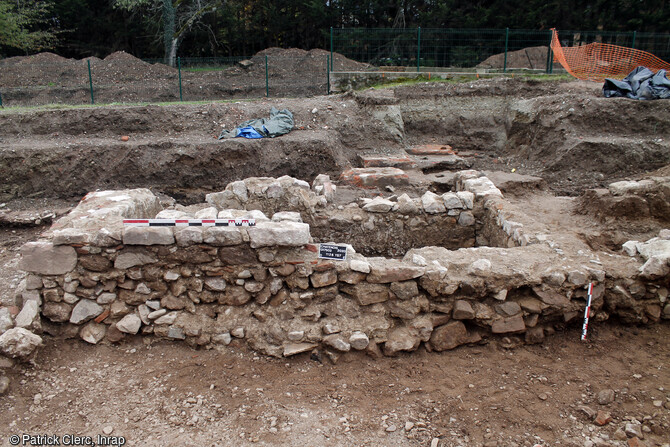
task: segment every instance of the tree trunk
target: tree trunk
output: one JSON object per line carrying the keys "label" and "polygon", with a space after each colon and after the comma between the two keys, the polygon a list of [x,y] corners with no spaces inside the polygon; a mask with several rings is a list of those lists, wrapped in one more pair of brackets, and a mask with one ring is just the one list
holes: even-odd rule
{"label": "tree trunk", "polygon": [[179,39],[174,37],[171,41],[171,46],[169,54],[168,63],[173,68],[176,64],[176,56],[179,44]]}
{"label": "tree trunk", "polygon": [[172,0],[163,0],[163,25],[164,57],[165,63],[171,66],[174,66],[178,43],[174,37],[176,32],[176,12]]}

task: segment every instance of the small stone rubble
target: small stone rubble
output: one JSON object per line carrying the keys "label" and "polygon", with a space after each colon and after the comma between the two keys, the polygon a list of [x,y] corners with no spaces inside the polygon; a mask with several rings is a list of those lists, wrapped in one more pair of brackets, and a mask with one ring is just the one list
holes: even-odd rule
{"label": "small stone rubble", "polygon": [[[632,323],[650,323],[669,318],[667,299],[668,249],[665,238],[631,246],[630,251],[658,264],[652,275],[637,258],[624,256],[611,267],[584,264],[584,256],[557,251],[550,242],[524,233],[523,226],[506,218],[503,194],[479,171],[460,171],[455,178],[456,190],[440,195],[427,191],[420,197],[374,198],[337,208],[330,205],[337,189],[327,176],[318,176],[313,185],[291,178],[252,178],[229,184],[224,191],[208,195],[206,204],[162,210],[159,199],[146,189],[90,193],[72,213],[55,223],[44,239],[23,245],[21,268],[27,272],[20,312],[16,315],[0,313],[0,348],[5,355],[27,360],[42,340],[29,331],[79,337],[90,343],[117,342],[136,334],[185,341],[192,346],[227,345],[234,339],[244,339],[251,348],[268,356],[285,357],[322,348],[329,356],[354,350],[390,356],[424,347],[431,351],[449,350],[497,334],[519,334],[528,343],[539,343],[556,328],[579,319],[583,313],[588,282],[595,283],[591,317],[599,322],[613,315]],[[254,227],[123,227],[122,218],[216,218],[245,217],[257,219]],[[365,250],[365,243],[382,246],[404,239],[410,242],[396,246],[402,259],[364,256],[353,249]],[[347,258],[343,261],[319,259],[316,240],[347,244]],[[448,236],[433,246],[425,245],[429,233]],[[386,236],[375,242],[372,233]]]}

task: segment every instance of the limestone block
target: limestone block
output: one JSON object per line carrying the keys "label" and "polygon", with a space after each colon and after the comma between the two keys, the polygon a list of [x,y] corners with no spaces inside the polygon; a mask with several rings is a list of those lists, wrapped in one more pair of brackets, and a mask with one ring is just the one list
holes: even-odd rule
{"label": "limestone block", "polygon": [[453,308],[452,318],[456,320],[469,320],[475,318],[475,312],[470,302],[466,300],[456,300],[454,304],[454,310]]}
{"label": "limestone block", "polygon": [[114,268],[121,270],[125,270],[136,266],[140,266],[157,262],[156,257],[151,253],[142,249],[124,249],[116,258],[114,262]]}
{"label": "limestone block", "polygon": [[351,344],[345,340],[343,336],[339,334],[332,334],[324,337],[323,342],[324,344],[342,352],[347,352],[351,350]]}
{"label": "limestone block", "polygon": [[206,227],[203,232],[203,242],[210,245],[217,246],[233,246],[242,244],[243,240],[242,233],[240,227]]}
{"label": "limestone block", "polygon": [[389,296],[389,290],[387,286],[381,284],[359,283],[360,284],[352,285],[342,284],[339,289],[344,293],[351,296],[357,300],[360,305],[369,305],[383,302],[388,300]]}
{"label": "limestone block", "polygon": [[355,331],[349,338],[349,343],[353,349],[358,350],[362,350],[367,348],[370,342],[368,336],[363,332],[359,331]]}
{"label": "limestone block", "polygon": [[370,258],[371,271],[366,280],[371,283],[384,283],[399,282],[414,279],[423,275],[425,271],[424,267],[414,265],[401,262],[396,260],[380,258]]}
{"label": "limestone block", "polygon": [[35,334],[24,328],[12,328],[0,335],[0,352],[6,356],[22,360],[28,360],[42,343],[42,338]]}
{"label": "limestone block", "polygon": [[625,254],[632,257],[636,256],[638,252],[637,249],[637,245],[640,243],[637,241],[627,241],[622,245],[622,249]]}
{"label": "limestone block", "polygon": [[400,196],[397,201],[398,207],[397,212],[403,214],[415,214],[419,213],[420,209],[415,200],[411,198],[405,193]]}
{"label": "limestone block", "polygon": [[502,318],[495,321],[492,326],[492,332],[496,334],[507,333],[515,333],[522,332],[526,329],[522,314],[519,314],[512,317],[506,318]]}
{"label": "limestone block", "polygon": [[646,261],[644,265],[640,267],[639,271],[642,278],[649,279],[655,279],[667,276],[670,272],[670,266],[669,268],[666,260],[657,256],[652,256]]}
{"label": "limestone block", "polygon": [[369,273],[370,271],[370,264],[365,260],[355,259],[351,259],[349,265],[350,269],[356,272],[365,273]]}
{"label": "limestone block", "polygon": [[447,192],[442,195],[442,199],[447,210],[456,209],[463,209],[464,205],[457,194],[453,192]]}
{"label": "limestone block", "polygon": [[338,279],[336,270],[331,269],[324,272],[315,272],[310,276],[310,280],[313,287],[318,288],[328,286],[337,283]]}
{"label": "limestone block", "polygon": [[105,324],[101,324],[91,321],[82,328],[79,334],[80,338],[87,342],[91,344],[96,344],[100,342],[105,336],[107,330],[107,326]]}
{"label": "limestone block", "polygon": [[503,316],[512,316],[516,315],[521,312],[521,307],[518,302],[511,301],[507,301],[496,305],[495,308],[497,313]]}
{"label": "limestone block", "polygon": [[302,246],[311,242],[311,238],[308,224],[303,223],[283,221],[284,222],[259,222],[256,226],[248,228],[251,248],[267,247],[272,246]]}
{"label": "limestone block", "polygon": [[389,200],[385,199],[381,197],[376,197],[365,205],[362,207],[365,211],[377,213],[386,213],[390,211],[394,207],[395,203]]}
{"label": "limestone block", "polygon": [[456,193],[457,197],[461,200],[465,209],[472,210],[474,207],[474,201],[475,197],[473,193],[469,191],[459,191],[457,192]]}
{"label": "limestone block", "polygon": [[123,243],[126,245],[170,245],[175,243],[173,231],[172,227],[124,227],[123,234]]}
{"label": "limestone block", "polygon": [[200,244],[203,242],[203,227],[184,227],[182,228],[176,228],[174,233],[176,242],[179,246],[183,247]]}
{"label": "limestone block", "polygon": [[467,331],[465,325],[460,321],[451,321],[446,324],[435,328],[432,333],[430,339],[430,346],[436,351],[451,350],[464,343],[467,337]]}
{"label": "limestone block", "polygon": [[81,299],[75,306],[70,317],[70,323],[76,324],[80,324],[90,320],[95,317],[101,314],[105,309],[99,305],[94,301],[86,299]]}
{"label": "limestone block", "polygon": [[429,214],[437,214],[446,212],[446,208],[443,200],[440,196],[428,190],[421,198],[422,206],[424,211]]}
{"label": "limestone block", "polygon": [[284,357],[287,357],[302,353],[310,351],[317,347],[317,344],[313,343],[288,343],[284,346],[283,353]]}
{"label": "limestone block", "polygon": [[461,226],[470,226],[475,225],[476,221],[476,220],[472,212],[468,211],[464,211],[459,214],[458,223]]}
{"label": "limestone block", "polygon": [[303,222],[301,215],[297,212],[282,211],[276,213],[272,216],[271,221],[276,222],[286,221],[297,222]]}
{"label": "limestone block", "polygon": [[401,327],[394,329],[388,334],[388,338],[384,345],[383,351],[385,355],[390,356],[396,355],[402,351],[406,351],[410,352],[417,349],[421,341],[416,330],[406,327]]}
{"label": "limestone block", "polygon": [[395,295],[395,297],[401,300],[407,300],[413,298],[419,294],[418,287],[416,281],[410,280],[409,281],[397,282],[393,282],[390,287],[390,291]]}
{"label": "limestone block", "polygon": [[70,272],[76,267],[77,261],[77,254],[73,247],[67,246],[55,246],[49,242],[28,242],[22,246],[20,252],[22,256],[20,263],[20,269],[29,272],[45,275],[61,275]]}
{"label": "limestone block", "polygon": [[225,191],[207,194],[205,197],[205,201],[209,204],[212,205],[218,209],[227,209],[231,208],[240,207],[244,203],[240,201],[239,197],[234,194],[232,190],[225,190]]}
{"label": "limestone block", "polygon": [[267,222],[271,220],[261,211],[259,210],[251,210],[229,209],[222,209],[218,214],[218,219],[254,219],[256,223],[263,222]]}
{"label": "limestone block", "polygon": [[116,324],[117,329],[122,332],[130,334],[137,334],[141,326],[142,322],[138,316],[134,314],[130,314],[125,316],[119,321]]}
{"label": "limestone block", "polygon": [[[215,207],[207,207],[196,212],[195,214],[195,218],[198,219],[216,219],[218,214],[218,209]],[[201,228],[199,227],[189,227],[192,228]]]}
{"label": "limestone block", "polygon": [[32,328],[34,320],[39,317],[40,307],[38,302],[34,300],[29,300],[24,303],[23,307],[19,313],[15,318],[14,322],[16,327],[27,328],[29,329]]}
{"label": "limestone block", "polygon": [[52,241],[55,246],[61,245],[84,244],[89,244],[91,237],[91,233],[84,231],[80,229],[72,228],[65,228],[65,229],[53,231]]}

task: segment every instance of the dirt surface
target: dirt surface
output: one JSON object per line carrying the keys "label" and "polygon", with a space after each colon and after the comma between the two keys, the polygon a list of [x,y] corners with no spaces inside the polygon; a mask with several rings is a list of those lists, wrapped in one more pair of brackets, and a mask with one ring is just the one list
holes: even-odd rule
{"label": "dirt surface", "polygon": [[[626,424],[639,428],[645,446],[667,446],[670,441],[669,326],[663,323],[641,328],[610,322],[591,324],[588,343],[579,342],[579,323],[561,327],[541,345],[525,345],[515,337],[486,338],[481,344],[441,353],[416,352],[411,355],[376,359],[353,353],[344,354],[335,364],[323,354],[278,360],[253,355],[238,339],[222,350],[195,350],[184,344],[133,339],[121,345],[88,345],[79,340],[45,338],[46,344],[33,365],[4,365],[2,372],[11,380],[8,392],[0,397],[0,442],[7,446],[9,434],[105,435],[126,437],[127,445],[184,446],[194,445],[427,446],[437,437],[441,446],[627,446]],[[600,98],[597,85],[579,82],[559,83],[513,79],[485,80],[462,84],[424,84],[325,97],[171,106],[123,106],[70,109],[0,111],[1,224],[0,232],[0,297],[4,306],[15,304],[15,291],[24,275],[18,269],[18,248],[46,230],[44,216],[62,214],[90,189],[146,186],[187,203],[201,202],[206,192],[222,189],[228,182],[250,176],[289,174],[309,181],[320,172],[336,178],[345,167],[357,166],[359,154],[406,155],[405,149],[418,144],[449,144],[476,169],[486,170],[504,192],[510,217],[535,234],[545,232],[565,250],[597,250],[601,257],[618,250],[622,240],[654,236],[667,222],[636,226],[635,220],[601,222],[577,212],[577,198],[586,188],[601,187],[620,179],[668,174],[670,121],[667,101],[644,102]],[[296,130],[284,137],[271,140],[215,140],[219,132],[249,118],[266,115],[271,106],[291,109],[296,117]],[[363,195],[408,193],[414,197],[426,188],[448,191],[450,172],[425,174],[416,168],[409,187],[359,193]],[[587,413],[602,410],[614,419],[602,427],[594,424]],[[342,188],[343,205],[357,196],[351,188]],[[614,402],[603,398],[602,390],[613,390]],[[519,179],[516,174],[537,175],[543,179]]]}
{"label": "dirt surface", "polygon": [[[224,350],[196,351],[181,344],[161,343],[146,346],[139,341],[121,346],[91,346],[79,341],[48,341],[35,366],[14,367],[10,372],[12,383],[8,395],[1,397],[0,436],[4,443],[10,434],[76,434],[95,437],[112,427],[111,435],[125,437],[128,445],[171,446],[234,445],[379,446],[428,446],[435,437],[445,446],[511,446],[554,445],[558,446],[617,445],[615,431],[633,417],[644,423],[646,445],[664,445],[670,426],[669,370],[670,350],[665,342],[670,333],[667,325],[640,330],[594,325],[589,342],[580,342],[576,327],[540,345],[515,348],[515,339],[504,339],[440,354],[421,352],[398,358],[373,359],[349,353],[335,364],[313,360],[308,354],[285,361],[256,357],[234,344]],[[614,420],[603,427],[592,424],[581,406],[610,413]],[[600,405],[597,394],[604,390],[614,390],[615,402]],[[666,408],[654,406],[659,400]]]}

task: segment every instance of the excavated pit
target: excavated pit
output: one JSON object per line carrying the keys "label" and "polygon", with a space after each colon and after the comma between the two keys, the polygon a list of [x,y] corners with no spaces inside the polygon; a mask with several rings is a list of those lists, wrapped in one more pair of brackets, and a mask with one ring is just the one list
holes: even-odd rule
{"label": "excavated pit", "polygon": [[[26,197],[79,197],[90,191],[73,212],[56,222],[41,240],[24,245],[22,267],[28,274],[23,302],[40,301],[43,319],[32,328],[63,336],[76,335],[90,343],[118,342],[134,334],[187,341],[196,347],[230,343],[231,337],[244,339],[250,348],[273,357],[290,356],[317,348],[333,351],[365,350],[372,355],[415,351],[420,345],[438,352],[504,333],[536,344],[553,331],[578,322],[585,308],[587,284],[594,284],[592,316],[597,322],[613,318],[632,324],[650,324],[670,317],[668,294],[668,179],[660,176],[638,181],[612,182],[668,164],[669,121],[661,103],[640,103],[598,98],[593,87],[579,83],[545,83],[500,79],[459,85],[432,84],[350,93],[328,97],[225,104],[120,107],[29,112],[11,111],[0,114],[2,201]],[[293,110],[297,127],[287,136],[266,140],[215,140],[220,130],[250,118],[266,115],[271,106]],[[183,219],[254,218],[257,225],[249,228],[221,227],[152,228],[123,227],[122,217]],[[317,255],[323,242],[348,246],[346,261],[324,260]],[[454,151],[429,155],[416,150],[448,145]]]}

